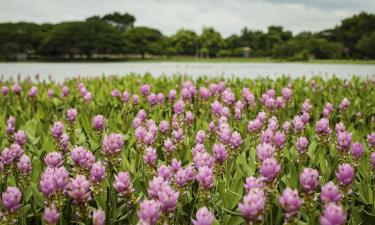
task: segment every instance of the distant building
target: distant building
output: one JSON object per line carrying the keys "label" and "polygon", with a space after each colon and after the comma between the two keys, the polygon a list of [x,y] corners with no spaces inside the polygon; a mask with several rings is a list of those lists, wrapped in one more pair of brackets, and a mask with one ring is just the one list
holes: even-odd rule
{"label": "distant building", "polygon": [[249,47],[244,47],[243,50],[243,57],[245,58],[249,58],[250,56],[250,52],[253,50]]}

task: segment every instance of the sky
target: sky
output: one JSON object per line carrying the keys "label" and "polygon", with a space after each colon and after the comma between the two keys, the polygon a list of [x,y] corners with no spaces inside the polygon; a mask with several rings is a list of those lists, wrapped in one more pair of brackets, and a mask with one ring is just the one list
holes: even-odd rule
{"label": "sky", "polygon": [[191,29],[200,34],[203,27],[213,27],[222,33],[224,37],[239,32],[244,26],[254,30],[266,30],[269,25],[280,25],[295,33],[303,31],[318,31],[334,27],[339,24],[341,20],[363,11],[375,13],[375,0],[183,0],[66,0],[0,0],[0,22],[13,22],[24,21],[42,23],[55,23],[66,21],[82,20],[93,15],[104,15],[115,11],[122,12],[128,12],[136,17],[136,26],[150,26],[160,30],[167,35],[174,34],[179,28]]}

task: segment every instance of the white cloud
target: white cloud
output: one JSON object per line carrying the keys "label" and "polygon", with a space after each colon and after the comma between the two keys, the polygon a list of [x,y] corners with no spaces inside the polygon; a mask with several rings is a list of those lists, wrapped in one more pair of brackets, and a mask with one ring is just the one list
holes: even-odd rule
{"label": "white cloud", "polygon": [[246,26],[252,29],[266,30],[268,25],[281,25],[295,33],[305,30],[316,31],[333,27],[343,19],[363,10],[371,12],[375,10],[375,1],[371,0],[258,0],[191,0],[187,1],[169,0],[110,0],[106,1],[100,0],[36,0],[32,1],[26,0],[0,0],[0,22],[15,21],[50,22],[54,23],[69,20],[80,20],[96,14],[101,15],[115,11],[128,12],[136,16],[136,25],[143,25],[157,28],[167,35],[173,34],[178,28],[187,28],[200,32],[203,26],[211,26],[218,30],[225,36],[235,33],[239,33],[242,28]]}

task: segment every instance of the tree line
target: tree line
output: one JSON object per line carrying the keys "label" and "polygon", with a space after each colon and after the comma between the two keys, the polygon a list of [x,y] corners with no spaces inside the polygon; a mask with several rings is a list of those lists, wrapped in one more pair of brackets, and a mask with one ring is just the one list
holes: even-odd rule
{"label": "tree line", "polygon": [[0,58],[10,60],[21,54],[25,55],[29,58],[71,58],[82,57],[88,59],[99,56],[103,57],[131,55],[143,58],[150,55],[167,56],[225,57],[243,57],[246,50],[253,57],[270,57],[291,60],[302,60],[314,58],[323,59],[338,59],[342,58],[359,59],[375,59],[375,14],[363,12],[343,20],[334,28],[317,32],[301,32],[296,35],[280,26],[270,26],[265,32],[244,27],[239,33],[224,37],[218,31],[211,27],[205,27],[200,34],[188,29],[181,29],[171,36],[165,35],[157,29],[149,27],[134,26],[136,19],[132,14],[115,12],[107,15],[90,17],[83,21],[65,22],[54,24],[39,24],[23,22],[15,23],[0,23]]}

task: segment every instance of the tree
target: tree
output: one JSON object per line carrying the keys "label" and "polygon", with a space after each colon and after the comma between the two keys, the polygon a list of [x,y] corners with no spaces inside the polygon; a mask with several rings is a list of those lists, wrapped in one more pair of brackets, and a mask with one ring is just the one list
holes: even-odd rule
{"label": "tree", "polygon": [[140,54],[143,60],[146,53],[159,55],[163,52],[164,39],[162,34],[159,30],[151,28],[145,27],[135,27],[125,32],[124,37],[127,51],[130,53]]}
{"label": "tree", "polygon": [[194,31],[182,29],[180,29],[175,34],[170,37],[170,43],[175,49],[178,54],[183,55],[195,55],[197,50],[198,44],[198,39],[197,35]]}
{"label": "tree", "polygon": [[203,56],[216,57],[221,47],[223,47],[224,43],[220,33],[216,31],[212,28],[204,28],[202,33],[199,38],[200,50],[200,52]]}
{"label": "tree", "polygon": [[137,19],[132,15],[127,13],[122,14],[118,12],[114,12],[114,13],[109,14],[102,16],[104,17],[96,16],[95,16],[87,18],[87,21],[92,20],[101,20],[106,22],[113,26],[122,31],[125,31],[129,29],[133,28],[135,20]]}
{"label": "tree", "polygon": [[350,56],[353,57],[361,53],[357,51],[356,45],[359,40],[363,37],[369,35],[375,31],[375,14],[369,14],[361,11],[361,13],[352,17],[345,19],[341,22],[341,25],[336,27],[333,31],[333,39],[342,43],[348,50]]}
{"label": "tree", "polygon": [[375,32],[372,32],[369,36],[365,36],[361,38],[358,42],[355,47],[361,54],[364,58],[370,58],[374,59],[375,57]]}
{"label": "tree", "polygon": [[56,25],[55,27],[44,40],[40,50],[41,53],[47,55],[68,55],[72,57],[76,54],[83,54],[90,58],[94,53],[103,54],[110,54],[123,52],[124,44],[121,32],[104,22],[97,20],[89,20],[84,22],[69,22]]}

